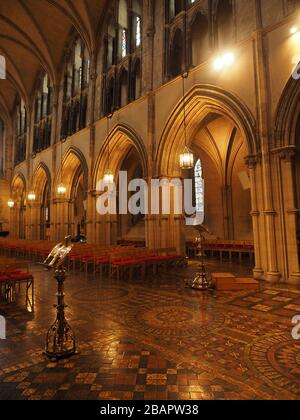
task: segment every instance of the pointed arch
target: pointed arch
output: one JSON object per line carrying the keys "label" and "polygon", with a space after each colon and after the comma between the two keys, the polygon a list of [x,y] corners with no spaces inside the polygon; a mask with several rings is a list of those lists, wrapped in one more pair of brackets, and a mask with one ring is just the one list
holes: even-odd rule
{"label": "pointed arch", "polygon": [[11,188],[13,199],[20,200],[25,198],[26,189],[27,189],[26,179],[23,173],[19,172],[17,172],[14,177],[11,183]]}
{"label": "pointed arch", "polygon": [[300,146],[299,141],[297,141],[297,132],[299,132],[300,102],[300,86],[299,81],[291,77],[285,87],[283,91],[276,110],[275,117],[275,123],[274,142],[273,147],[277,148],[289,146]]}
{"label": "pointed arch", "polygon": [[84,187],[87,192],[88,188],[88,168],[85,156],[77,147],[71,146],[65,154],[61,165],[57,173],[55,180],[55,191],[57,191],[57,186],[62,180],[67,188],[66,198],[71,198],[73,182],[75,177],[77,176],[79,170],[81,170],[83,174],[84,178]]}
{"label": "pointed arch", "polygon": [[35,191],[37,198],[39,201],[42,199],[45,188],[47,184],[51,189],[51,174],[49,169],[45,163],[41,162],[35,170],[33,175],[32,184],[33,190]]}
{"label": "pointed arch", "polygon": [[259,146],[255,120],[250,111],[236,95],[217,87],[209,85],[195,85],[187,94],[184,101],[179,102],[172,113],[163,131],[159,145],[156,158],[157,165],[156,170],[159,175],[167,176],[180,175],[179,159],[179,155],[184,148],[184,136],[182,136],[183,124],[183,105],[185,102],[186,112],[186,120],[188,133],[188,137],[192,142],[193,134],[199,129],[199,125],[209,113],[217,113],[225,116],[231,119],[245,136],[249,156],[250,155],[258,154]]}
{"label": "pointed arch", "polygon": [[142,140],[131,127],[119,124],[115,126],[108,136],[105,140],[102,146],[96,162],[95,169],[93,175],[93,189],[95,189],[98,181],[103,178],[104,173],[107,168],[107,158],[108,142],[112,158],[110,169],[116,174],[120,168],[123,160],[129,152],[130,148],[134,147],[136,150],[141,160],[144,178],[148,176],[148,165],[147,152],[144,144]]}

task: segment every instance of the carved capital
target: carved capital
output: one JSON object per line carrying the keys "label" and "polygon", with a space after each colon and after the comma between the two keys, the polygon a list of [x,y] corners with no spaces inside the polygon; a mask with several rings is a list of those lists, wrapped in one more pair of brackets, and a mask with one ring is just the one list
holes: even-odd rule
{"label": "carved capital", "polygon": [[296,154],[296,147],[294,146],[287,146],[285,147],[279,148],[274,150],[273,153],[279,157],[279,159],[283,160],[285,162],[291,162],[294,157]]}
{"label": "carved capital", "polygon": [[255,169],[257,165],[259,162],[259,157],[256,155],[249,155],[244,159],[245,161],[245,163],[249,170],[250,169]]}

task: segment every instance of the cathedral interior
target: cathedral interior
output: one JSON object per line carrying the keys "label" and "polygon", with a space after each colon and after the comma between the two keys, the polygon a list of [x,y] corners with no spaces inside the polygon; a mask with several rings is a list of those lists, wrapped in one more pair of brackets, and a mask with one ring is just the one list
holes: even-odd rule
{"label": "cathedral interior", "polygon": [[0,400],[300,400],[300,0],[0,0]]}

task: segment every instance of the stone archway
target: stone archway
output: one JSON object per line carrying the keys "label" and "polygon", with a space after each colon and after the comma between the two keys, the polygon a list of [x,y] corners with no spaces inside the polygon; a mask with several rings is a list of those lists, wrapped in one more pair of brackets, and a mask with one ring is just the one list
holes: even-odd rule
{"label": "stone archway", "polygon": [[[256,277],[261,277],[265,271],[262,265],[262,251],[263,245],[260,231],[263,221],[258,210],[259,202],[257,183],[259,176],[259,151],[254,118],[246,106],[235,96],[216,87],[207,85],[199,85],[192,88],[185,98],[187,134],[188,145],[204,163],[204,171],[216,171],[210,173],[211,186],[207,186],[208,191],[217,184],[219,198],[217,203],[210,190],[210,211],[222,208],[215,217],[221,217],[223,223],[215,236],[227,239],[246,239],[254,238],[256,265],[254,272]],[[183,122],[184,110],[182,101],[176,106],[165,127],[159,145],[156,160],[156,172],[159,177],[178,178],[187,176],[180,170],[179,157],[185,146],[183,131]],[[170,219],[162,216],[158,222],[161,232],[161,246],[166,247],[176,246],[177,250],[183,252],[185,247],[185,240],[186,232],[184,218],[171,215]],[[247,221],[241,223],[241,209],[233,203],[237,195],[243,196]],[[239,220],[239,230],[235,224],[235,220]],[[243,173],[244,185],[239,176]],[[253,229],[251,227],[251,221],[250,212],[252,217]],[[244,194],[244,187],[248,190]],[[172,236],[166,232],[173,232]]]}
{"label": "stone archway", "polygon": [[[96,190],[97,184],[103,177],[105,172],[108,168],[108,144],[110,151],[110,157],[109,168],[113,173],[117,184],[120,169],[128,171],[128,164],[126,167],[126,159],[130,159],[133,155],[136,162],[140,168],[143,178],[148,178],[148,160],[145,145],[135,132],[130,127],[122,125],[117,125],[105,140],[102,146],[96,162],[93,178],[93,193],[91,199],[91,205],[88,207],[92,209],[90,216],[90,228],[88,237],[92,241],[106,245],[114,244],[121,239],[126,229],[122,231],[121,223],[124,229],[125,218],[121,219],[118,215],[112,215],[100,216],[96,210],[96,201],[99,193]],[[127,173],[134,178],[134,173]],[[145,239],[147,240],[147,234]]]}
{"label": "stone archway", "polygon": [[12,197],[15,203],[13,209],[11,209],[11,213],[10,217],[12,229],[11,230],[11,237],[20,239],[24,239],[27,237],[26,226],[26,182],[25,178],[23,174],[19,173],[14,178],[11,184]]}
{"label": "stone archway", "polygon": [[[78,232],[78,224],[80,225],[79,229],[84,233],[86,232],[86,208],[88,184],[88,169],[85,157],[79,149],[71,147],[64,156],[61,167],[60,167],[55,180],[55,191],[56,197],[54,201],[55,223],[55,229],[54,234],[57,240],[61,240],[64,236],[69,235],[75,236]],[[57,187],[62,181],[66,188],[66,192],[63,196],[59,196],[57,192]]]}
{"label": "stone archway", "polygon": [[36,195],[36,201],[29,204],[30,231],[30,238],[44,240],[49,238],[50,234],[49,230],[50,220],[50,205],[51,183],[51,176],[50,172],[48,168],[44,163],[40,163],[36,169],[33,175],[32,184],[33,189]]}
{"label": "stone archway", "polygon": [[276,207],[278,223],[278,236],[277,247],[278,263],[285,279],[294,284],[300,284],[300,188],[300,143],[299,139],[300,129],[300,86],[299,81],[291,77],[285,86],[278,104],[275,116],[275,129],[272,150],[271,163],[276,176],[272,185],[274,197],[276,198]]}

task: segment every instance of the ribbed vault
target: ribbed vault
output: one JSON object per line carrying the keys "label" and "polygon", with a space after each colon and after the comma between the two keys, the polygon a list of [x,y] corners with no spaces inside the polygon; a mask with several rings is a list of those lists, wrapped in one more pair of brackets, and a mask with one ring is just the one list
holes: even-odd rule
{"label": "ribbed vault", "polygon": [[5,112],[11,114],[17,93],[21,95],[29,107],[36,77],[42,69],[48,73],[54,85],[58,85],[61,79],[62,63],[65,47],[71,32],[75,31],[81,36],[90,51],[95,48],[97,35],[107,1],[108,0],[14,0],[12,1],[0,1],[0,54],[6,58],[7,72],[7,80],[0,80],[0,115]]}

